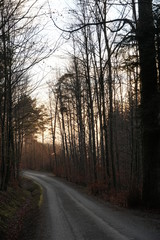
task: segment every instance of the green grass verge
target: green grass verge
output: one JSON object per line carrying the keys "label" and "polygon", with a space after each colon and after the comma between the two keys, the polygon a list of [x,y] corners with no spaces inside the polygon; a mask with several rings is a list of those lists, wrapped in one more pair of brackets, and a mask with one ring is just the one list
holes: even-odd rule
{"label": "green grass verge", "polygon": [[7,192],[0,192],[0,239],[3,240],[17,240],[22,239],[23,232],[28,232],[28,231],[32,222],[33,225],[33,219],[38,216],[37,215],[39,210],[39,208],[42,202],[42,188],[31,180],[23,178],[21,181],[21,186],[11,187],[8,188]]}

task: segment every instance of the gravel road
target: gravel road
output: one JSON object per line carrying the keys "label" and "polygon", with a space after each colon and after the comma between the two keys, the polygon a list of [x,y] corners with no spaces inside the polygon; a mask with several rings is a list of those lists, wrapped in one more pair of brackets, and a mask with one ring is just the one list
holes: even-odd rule
{"label": "gravel road", "polygon": [[24,175],[31,178],[42,186],[44,191],[44,202],[42,206],[43,210],[43,222],[37,234],[37,239],[44,240],[160,240],[160,219],[158,215],[151,217],[144,213],[114,207],[110,204],[101,202],[77,189],[71,184],[60,180],[54,176],[50,176],[46,173],[42,173],[29,171],[25,171]]}

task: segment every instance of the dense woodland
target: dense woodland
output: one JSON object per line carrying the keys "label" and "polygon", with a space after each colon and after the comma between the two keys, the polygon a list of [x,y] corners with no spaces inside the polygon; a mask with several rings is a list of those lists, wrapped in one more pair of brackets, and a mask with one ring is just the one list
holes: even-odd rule
{"label": "dense woodland", "polygon": [[[0,177],[1,190],[6,190],[10,181],[14,179],[18,180],[21,163],[24,168],[52,170],[56,175],[76,183],[88,186],[91,192],[98,195],[112,196],[119,198],[131,206],[142,203],[148,207],[158,206],[160,199],[160,4],[156,1],[147,0],[129,1],[90,0],[76,1],[76,9],[69,9],[73,20],[66,28],[60,29],[54,18],[54,14],[49,6],[50,15],[53,25],[63,32],[63,37],[69,40],[73,50],[68,53],[70,64],[63,73],[49,81],[49,90],[48,117],[43,106],[37,108],[35,100],[30,97],[30,90],[27,85],[31,78],[27,70],[51,53],[44,53],[42,48],[38,47],[39,51],[36,51],[38,43],[38,26],[32,27],[34,19],[26,17],[33,6],[23,13],[23,0],[18,1],[1,1],[0,10],[1,26],[0,45],[1,49],[0,58],[1,64],[0,87],[0,143],[1,151],[0,156],[1,170]],[[52,138],[52,146],[44,144],[43,137],[46,124],[50,127]],[[38,130],[42,133],[42,143],[38,143],[35,136]]]}
{"label": "dense woodland", "polygon": [[1,148],[0,155],[0,190],[7,190],[8,184],[12,181],[17,181],[19,178],[19,174],[21,163],[22,151],[26,142],[27,142],[28,138],[33,138],[33,135],[39,131],[42,132],[44,127],[45,122],[44,118],[46,114],[43,105],[37,106],[36,100],[31,98],[31,94],[34,90],[36,86],[31,84],[32,78],[30,75],[31,68],[49,56],[53,52],[47,48],[47,43],[44,42],[41,35],[39,34],[44,28],[39,19],[39,14],[40,8],[35,11],[36,3],[38,1],[31,1],[28,6],[26,0],[19,0],[15,1],[9,0],[2,0],[0,3],[0,150]]}

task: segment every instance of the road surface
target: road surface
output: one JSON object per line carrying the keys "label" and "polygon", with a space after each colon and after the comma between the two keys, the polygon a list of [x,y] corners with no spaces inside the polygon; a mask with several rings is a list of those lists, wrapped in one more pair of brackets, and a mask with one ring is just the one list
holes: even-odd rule
{"label": "road surface", "polygon": [[158,216],[150,218],[144,214],[137,214],[136,212],[125,209],[121,209],[117,207],[114,207],[110,204],[101,202],[77,189],[71,184],[66,183],[53,176],[49,176],[48,174],[29,171],[25,171],[24,175],[33,179],[43,187],[44,193],[43,216],[43,223],[39,232],[38,238],[44,240],[160,240],[160,220]]}

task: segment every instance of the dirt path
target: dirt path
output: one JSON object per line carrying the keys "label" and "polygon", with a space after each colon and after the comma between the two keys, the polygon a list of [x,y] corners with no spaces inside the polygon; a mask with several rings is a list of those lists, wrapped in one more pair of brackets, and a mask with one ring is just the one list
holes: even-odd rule
{"label": "dirt path", "polygon": [[29,172],[25,172],[25,175],[33,179],[43,186],[44,192],[44,200],[42,208],[42,218],[41,225],[38,231],[37,239],[44,240],[116,240],[129,240],[133,239],[138,240],[156,240],[160,239],[160,220],[158,214],[154,217],[149,217],[144,214],[140,214],[136,211],[132,211],[115,207],[110,204],[101,202],[92,197],[87,195],[81,191],[78,190],[70,184],[68,184],[54,177],[51,177],[44,173]]}

